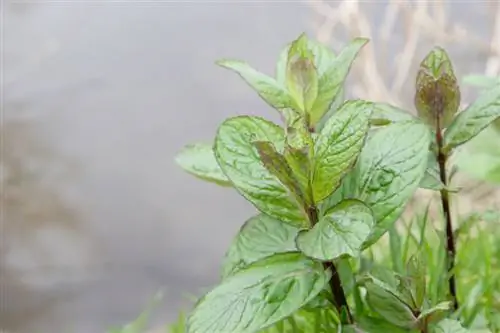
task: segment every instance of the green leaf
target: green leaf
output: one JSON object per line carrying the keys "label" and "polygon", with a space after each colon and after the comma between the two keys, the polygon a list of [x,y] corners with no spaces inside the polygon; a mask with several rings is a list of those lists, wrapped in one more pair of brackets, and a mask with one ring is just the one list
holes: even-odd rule
{"label": "green leaf", "polygon": [[460,105],[460,100],[461,96],[457,80],[452,67],[451,61],[445,50],[439,47],[435,47],[424,59],[421,63],[417,76],[416,83],[415,103],[419,116],[427,122],[433,129],[438,127],[442,129],[448,126],[452,121]]}
{"label": "green leaf", "polygon": [[292,104],[290,96],[284,87],[273,78],[259,72],[243,61],[224,59],[217,61],[217,64],[222,67],[229,69],[237,73],[249,86],[253,88],[266,103],[278,110],[289,108]]}
{"label": "green leaf", "polygon": [[321,333],[329,333],[337,331],[336,315],[331,307],[318,309],[300,309],[291,316],[284,319],[273,326],[259,332],[260,333],[304,333],[308,332]]}
{"label": "green leaf", "polygon": [[494,126],[490,125],[488,127],[456,151],[454,162],[458,169],[479,180],[493,183],[500,184],[500,149],[498,149],[498,142],[500,142],[500,131],[497,131]]}
{"label": "green leaf", "polygon": [[270,141],[278,151],[282,151],[284,146],[284,133],[281,127],[260,117],[246,116],[237,116],[226,120],[219,127],[215,141],[214,149],[216,158],[221,168],[237,190],[259,210],[277,219],[297,225],[305,225],[306,216],[299,208],[296,202],[290,195],[288,191],[275,176],[268,171],[261,162],[259,155],[253,144],[257,141]]}
{"label": "green leaf", "polygon": [[492,122],[496,119],[500,117],[500,85],[499,87],[491,89],[481,94],[476,101],[470,105],[456,117],[450,126],[445,130],[444,141],[445,150],[449,151],[470,140],[476,136]]}
{"label": "green leaf", "polygon": [[437,321],[441,320],[451,309],[452,311],[452,302],[441,302],[435,306],[428,309],[422,311],[418,317],[418,321],[422,323],[428,324]]}
{"label": "green leaf", "polygon": [[310,196],[311,191],[309,181],[311,169],[308,153],[304,152],[303,150],[297,149],[287,146],[285,150],[283,155],[288,164],[291,169],[294,176],[299,183],[305,194],[307,199],[307,203],[312,204],[312,199]]}
{"label": "green leaf", "polygon": [[357,200],[345,200],[336,206],[329,212],[327,216],[322,217],[317,224],[315,224],[311,230],[304,230],[300,231],[297,237],[297,246],[306,256],[325,261],[333,260],[345,255],[355,257],[359,254],[361,246],[368,236],[374,223],[370,208],[363,203]]}
{"label": "green leaf", "polygon": [[365,38],[356,38],[347,46],[340,53],[324,72],[320,71],[318,96],[317,97],[310,113],[310,125],[313,126],[319,122],[325,113],[329,110],[332,103],[343,87],[346,78],[354,61],[362,47],[369,41]]}
{"label": "green leaf", "polygon": [[237,271],[257,261],[278,253],[298,251],[295,243],[295,239],[300,229],[293,226],[282,222],[264,214],[259,214],[246,221],[230,246],[226,254],[223,264],[223,272],[222,274],[224,279],[235,273]]}
{"label": "green leaf", "polygon": [[439,168],[435,154],[429,151],[428,156],[428,164],[423,178],[420,183],[420,188],[438,191],[445,188],[445,185],[441,182]]}
{"label": "green leaf", "polygon": [[405,122],[403,121],[415,120],[415,117],[407,111],[386,103],[373,103],[374,107],[371,117],[372,121],[379,121],[379,122],[383,121],[387,124],[388,123]]}
{"label": "green leaf", "polygon": [[225,280],[202,298],[197,304],[188,321],[188,333],[235,333],[253,333],[266,328],[289,316],[313,299],[326,285],[330,277],[330,271],[325,271],[322,264],[308,259],[299,253],[288,253],[271,256],[256,262]]}
{"label": "green leaf", "polygon": [[[308,194],[307,189],[309,188],[303,187],[304,183],[298,180],[295,176],[293,170],[283,155],[277,152],[272,143],[263,141],[253,142],[260,156],[262,162],[269,172],[277,177],[280,181],[289,191],[299,205],[306,207],[312,203],[312,199]],[[295,169],[298,171],[302,181],[304,176],[303,170],[297,170],[298,164],[298,160],[294,165]]]}
{"label": "green leaf", "polygon": [[411,329],[415,327],[417,323],[417,321],[410,307],[402,301],[403,300],[389,288],[384,286],[383,282],[373,279],[364,283],[367,290],[366,300],[372,309],[387,321],[402,328]]}
{"label": "green leaf", "polygon": [[407,287],[411,293],[411,297],[415,304],[415,308],[421,308],[424,303],[426,295],[426,267],[421,257],[417,254],[412,256],[409,260],[407,264],[406,271],[409,283]]}
{"label": "green leaf", "polygon": [[408,330],[398,327],[387,321],[381,318],[371,317],[366,316],[364,317],[356,318],[356,324],[363,332],[370,333],[408,333]]}
{"label": "green leaf", "polygon": [[365,140],[366,135],[369,129],[369,121],[372,110],[372,104],[361,100],[346,101],[339,110],[326,122],[317,139],[314,146],[313,176],[312,180],[314,201],[318,202],[324,199],[334,191],[340,184],[341,180],[353,166],[361,150]]}
{"label": "green leaf", "polygon": [[215,183],[222,186],[231,186],[230,182],[220,168],[215,158],[212,145],[201,143],[197,143],[193,144],[186,145],[176,156],[175,159],[176,163],[189,173],[203,180]]}
{"label": "green leaf", "polygon": [[314,57],[312,53],[308,48],[308,41],[306,35],[302,34],[299,38],[292,43],[289,49],[288,56],[286,81],[288,90],[299,110],[303,113],[310,112],[318,94],[318,74],[314,62]]}
{"label": "green leaf", "polygon": [[[407,203],[418,187],[427,167],[428,148],[430,143],[430,133],[425,125],[415,122],[401,122],[380,128],[370,136],[362,150],[353,173],[349,175],[351,179],[347,181],[356,184],[356,190],[347,197],[360,199],[371,207],[375,218],[376,224],[370,236],[362,248],[366,248],[377,241],[397,219],[403,211]],[[347,187],[355,187],[351,185]]]}
{"label": "green leaf", "polygon": [[468,75],[463,78],[463,83],[469,85],[476,86],[482,88],[490,88],[496,85],[500,85],[500,77],[493,77],[482,75]]}
{"label": "green leaf", "polygon": [[463,328],[459,321],[454,320],[450,319],[444,319],[437,325],[436,326],[432,332],[435,333],[465,333],[469,332],[467,329]]}

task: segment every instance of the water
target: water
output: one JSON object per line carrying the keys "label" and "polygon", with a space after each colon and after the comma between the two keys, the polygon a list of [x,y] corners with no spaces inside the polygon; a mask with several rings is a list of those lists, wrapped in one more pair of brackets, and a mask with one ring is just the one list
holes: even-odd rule
{"label": "water", "polygon": [[[27,170],[21,174],[22,184],[28,183],[13,205],[5,208],[2,237],[4,242],[2,270],[3,297],[0,326],[21,333],[68,332],[82,333],[103,332],[106,328],[129,321],[138,314],[158,290],[165,290],[165,303],[155,312],[154,325],[172,320],[179,306],[189,304],[188,295],[199,293],[217,281],[220,261],[232,237],[243,222],[254,213],[254,209],[233,191],[201,182],[182,172],[173,162],[173,156],[185,143],[212,140],[218,124],[227,117],[240,114],[259,114],[277,122],[278,118],[235,74],[214,65],[215,60],[225,57],[245,59],[264,72],[272,73],[275,59],[284,44],[310,28],[312,15],[308,7],[300,3],[175,3],[146,1],[128,2],[43,1],[20,4],[10,1],[4,9],[4,50],[3,87],[4,143]],[[31,161],[34,152],[41,152],[40,157]],[[3,154],[3,163],[10,163]]]}

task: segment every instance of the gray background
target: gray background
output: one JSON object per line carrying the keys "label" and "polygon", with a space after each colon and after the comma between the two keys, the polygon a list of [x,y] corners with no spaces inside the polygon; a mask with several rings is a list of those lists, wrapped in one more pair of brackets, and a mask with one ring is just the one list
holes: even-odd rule
{"label": "gray background", "polygon": [[[233,191],[199,181],[181,171],[173,162],[174,155],[185,144],[198,141],[211,141],[218,125],[224,118],[239,114],[260,114],[277,121],[278,117],[235,74],[214,65],[215,60],[224,57],[245,59],[260,70],[272,74],[279,50],[305,30],[313,36],[311,9],[301,2],[241,2],[64,1],[3,2],[2,139],[4,145],[22,164],[20,180],[7,188],[13,191],[28,182],[27,189],[19,194],[15,205],[3,205],[2,224],[1,288],[0,327],[21,333],[56,332],[96,333],[133,319],[160,288],[165,292],[164,302],[155,312],[154,325],[173,320],[179,306],[189,304],[190,295],[197,295],[217,281],[220,261],[231,239],[244,220],[253,214],[254,209]],[[465,47],[452,51],[463,71],[473,68],[482,57]],[[482,4],[461,2],[455,9],[463,17]],[[371,2],[373,25],[380,21],[384,3]],[[26,216],[26,207],[41,202],[43,207]],[[8,165],[11,161],[6,158],[1,162]]]}

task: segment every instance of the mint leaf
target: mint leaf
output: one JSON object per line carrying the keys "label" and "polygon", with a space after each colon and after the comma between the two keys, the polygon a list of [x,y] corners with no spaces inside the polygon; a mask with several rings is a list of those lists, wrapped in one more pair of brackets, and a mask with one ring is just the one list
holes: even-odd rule
{"label": "mint leaf", "polygon": [[355,257],[359,254],[361,246],[368,236],[374,223],[370,208],[363,203],[357,200],[344,200],[328,212],[328,215],[321,218],[318,223],[314,225],[312,229],[300,231],[297,237],[297,247],[306,255],[313,258],[324,261],[330,261],[344,255]]}
{"label": "mint leaf", "polygon": [[424,189],[426,189],[438,191],[445,188],[444,184],[441,181],[439,169],[435,154],[429,151],[428,156],[428,164],[424,176],[421,181],[419,186]]}
{"label": "mint leaf", "polygon": [[308,43],[306,35],[303,34],[289,46],[286,79],[287,88],[297,107],[303,113],[310,112],[318,94],[318,73],[315,67],[313,54],[308,48]]}
{"label": "mint leaf", "polygon": [[374,107],[371,117],[372,121],[384,121],[390,123],[400,122],[404,121],[413,120],[416,118],[411,114],[404,110],[389,104],[385,103],[373,103]]}
{"label": "mint leaf", "polygon": [[500,86],[482,93],[475,102],[468,106],[465,110],[458,114],[450,126],[446,129],[444,137],[444,149],[448,151],[472,139],[496,119],[500,117]]}
{"label": "mint leaf", "polygon": [[[312,199],[307,193],[307,188],[303,187],[304,183],[299,181],[295,176],[293,171],[284,156],[277,152],[273,145],[269,142],[262,141],[258,141],[253,143],[257,150],[263,164],[270,173],[276,176],[279,181],[288,189],[298,204],[305,207],[312,203]],[[299,177],[304,178],[303,170],[297,170],[299,173]],[[297,169],[299,161],[290,160],[295,163],[294,164],[295,169]]]}
{"label": "mint leaf", "polygon": [[291,316],[258,333],[304,333],[308,332],[321,333],[327,333],[336,332],[337,328],[336,321],[336,315],[331,306],[326,308],[318,309],[305,309],[303,308],[297,311]]}
{"label": "mint leaf", "polygon": [[313,176],[312,181],[314,201],[318,202],[324,199],[334,191],[339,185],[341,180],[347,173],[354,164],[363,146],[364,140],[369,128],[369,121],[372,110],[372,104],[361,100],[346,101],[337,112],[328,120],[316,139],[314,146]]}
{"label": "mint leaf", "polygon": [[432,127],[441,129],[447,127],[452,121],[460,105],[460,100],[461,96],[457,80],[452,67],[451,61],[445,50],[439,47],[435,47],[424,59],[421,63],[417,76],[416,85],[415,104],[420,118]]}
{"label": "mint leaf", "polygon": [[427,324],[437,321],[441,319],[451,310],[452,310],[452,302],[442,302],[431,308],[423,310],[417,318],[419,322]]}
{"label": "mint leaf", "polygon": [[500,85],[500,77],[494,77],[482,75],[468,75],[463,78],[463,83],[467,85],[476,86],[482,88],[490,88],[496,85]]}
{"label": "mint leaf", "polygon": [[290,196],[288,191],[275,176],[265,168],[253,143],[257,141],[270,141],[278,151],[284,150],[284,133],[281,127],[260,117],[246,116],[238,116],[225,120],[219,127],[215,141],[214,149],[216,158],[221,168],[237,190],[258,209],[264,213],[283,221],[298,225],[304,225],[306,216],[299,209],[295,200]]}
{"label": "mint leaf", "polygon": [[225,279],[240,269],[244,268],[253,263],[264,258],[275,254],[296,251],[295,239],[298,233],[299,228],[293,226],[282,222],[264,214],[260,214],[247,220],[235,238],[226,254],[223,264],[223,271],[222,275]]}
{"label": "mint leaf", "polygon": [[200,179],[218,184],[222,186],[231,186],[230,182],[220,168],[215,158],[212,145],[202,143],[188,144],[176,155],[175,159],[176,163],[186,171]]}
{"label": "mint leaf", "polygon": [[450,319],[444,319],[438,324],[436,326],[433,330],[432,333],[466,333],[470,331],[464,328],[463,328],[459,321],[454,320]]}
{"label": "mint leaf", "polygon": [[404,303],[402,299],[388,287],[386,287],[382,282],[372,278],[372,280],[364,283],[367,290],[366,301],[372,309],[387,321],[397,326],[408,329],[416,327],[417,321],[410,307]]}
{"label": "mint leaf", "polygon": [[[313,62],[315,66],[319,76],[323,75],[326,71],[334,62],[336,57],[333,51],[329,48],[323,44],[317,41],[307,38],[307,49],[313,54],[314,60]],[[291,46],[293,42],[287,45],[281,52],[277,63],[276,70],[276,78],[279,83],[284,86],[286,85],[287,67],[289,57],[289,53]]]}
{"label": "mint leaf", "polygon": [[197,304],[188,321],[188,333],[195,333],[253,333],[266,328],[291,315],[315,297],[326,285],[330,276],[329,271],[325,271],[322,264],[308,259],[299,253],[288,253],[274,255],[254,263],[225,280],[218,286],[203,297]]}
{"label": "mint leaf", "polygon": [[387,321],[381,318],[371,317],[365,316],[356,319],[356,324],[361,330],[361,332],[372,333],[408,333],[408,330],[399,327],[394,325]]}
{"label": "mint leaf", "polygon": [[317,97],[310,113],[310,125],[313,126],[319,122],[325,113],[329,110],[332,103],[343,87],[346,78],[350,70],[351,66],[362,47],[368,42],[368,39],[362,38],[355,38],[349,45],[345,47],[330,65],[322,73],[320,70],[319,85],[319,89]]}
{"label": "mint leaf", "polygon": [[243,78],[246,83],[256,91],[263,100],[271,106],[278,110],[289,108],[291,105],[291,99],[285,88],[273,78],[261,73],[254,69],[248,64],[245,62],[237,60],[231,60],[225,59],[217,61],[218,65],[236,72],[239,76]]}
{"label": "mint leaf", "polygon": [[[418,187],[427,167],[428,155],[428,149],[430,142],[430,132],[424,124],[412,121],[397,123],[383,127],[372,133],[364,146],[354,170],[347,181],[354,182],[356,189],[353,193],[349,193],[347,197],[356,198],[364,202],[372,208],[376,223],[372,233],[363,246],[365,248],[376,242],[399,217],[408,201]],[[349,187],[354,187],[353,182]]]}

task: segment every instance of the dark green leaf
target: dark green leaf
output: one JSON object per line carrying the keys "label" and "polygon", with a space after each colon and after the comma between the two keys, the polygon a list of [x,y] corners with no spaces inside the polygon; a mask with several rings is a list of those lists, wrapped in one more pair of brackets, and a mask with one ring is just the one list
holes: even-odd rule
{"label": "dark green leaf", "polygon": [[356,183],[356,191],[347,196],[363,201],[372,208],[376,223],[375,227],[364,245],[365,248],[376,242],[396,220],[403,211],[408,201],[412,197],[424,175],[427,165],[428,149],[430,142],[430,133],[425,125],[415,122],[401,122],[380,128],[370,136],[362,150],[355,169],[348,181]]}
{"label": "dark green leaf", "polygon": [[344,82],[350,70],[351,66],[362,47],[368,42],[368,39],[362,38],[356,38],[348,46],[344,48],[331,64],[322,72],[320,71],[318,96],[310,113],[310,125],[313,126],[319,122],[325,113],[329,110],[332,103],[337,95],[343,87]]}
{"label": "dark green leaf", "polygon": [[452,121],[460,105],[460,101],[461,95],[451,62],[445,50],[437,46],[427,55],[421,63],[417,76],[416,85],[415,103],[419,116],[435,129],[438,124],[440,129],[447,127]]}
{"label": "dark green leaf", "polygon": [[275,176],[268,171],[261,162],[259,155],[253,144],[257,141],[270,141],[278,151],[283,151],[285,136],[282,128],[260,117],[246,116],[238,116],[225,120],[218,129],[214,149],[216,158],[221,168],[239,192],[257,208],[264,213],[283,221],[298,225],[304,225],[306,216],[299,208],[296,201],[290,196],[288,191]]}
{"label": "dark green leaf", "polygon": [[314,148],[313,176],[312,181],[315,203],[324,199],[334,191],[340,184],[341,180],[353,166],[360,152],[369,128],[369,121],[372,109],[371,103],[358,100],[345,102],[339,110],[326,122],[315,143]]}
{"label": "dark green leaf", "polygon": [[196,143],[185,146],[176,156],[175,160],[178,165],[191,174],[201,179],[224,186],[231,186],[230,182],[220,168],[215,158],[212,145],[201,143]]}
{"label": "dark green leaf", "polygon": [[289,316],[313,299],[326,285],[330,277],[329,271],[325,271],[322,264],[311,260],[298,253],[278,254],[258,261],[225,280],[218,286],[203,297],[197,304],[188,321],[188,333],[195,333],[253,333],[266,328]]}
{"label": "dark green leaf", "polygon": [[258,93],[260,97],[270,105],[278,110],[289,108],[292,104],[290,96],[283,85],[277,82],[275,79],[257,71],[245,62],[236,60],[225,59],[217,61],[217,64],[225,68],[232,70],[241,76],[249,86],[253,88]]}
{"label": "dark green leaf", "polygon": [[[283,155],[277,152],[272,143],[263,141],[256,141],[253,145],[256,147],[263,165],[288,189],[299,205],[306,207],[312,203],[312,198],[308,195],[307,188],[302,186],[307,184],[304,184],[296,178],[292,169]],[[304,178],[303,170],[298,170],[299,174],[299,177]],[[299,165],[296,164],[304,161],[293,163],[296,170]],[[309,174],[305,174],[306,178]]]}
{"label": "dark green leaf", "polygon": [[223,278],[226,278],[233,274],[237,271],[257,261],[278,253],[298,251],[295,243],[295,239],[300,229],[293,226],[282,222],[264,214],[260,214],[247,220],[233,241],[226,255],[223,265]]}
{"label": "dark green leaf", "polygon": [[306,36],[303,34],[289,46],[286,81],[288,90],[294,101],[298,109],[303,113],[310,112],[318,94],[318,74],[314,62],[314,57],[312,53],[308,48],[308,41]]}
{"label": "dark green leaf", "polygon": [[500,116],[500,85],[499,87],[491,89],[481,94],[477,100],[470,105],[456,117],[450,126],[446,130],[444,137],[445,150],[451,151],[450,150],[470,140],[476,136],[492,122]]}
{"label": "dark green leaf", "polygon": [[304,230],[299,233],[297,237],[297,247],[306,255],[313,258],[324,261],[329,261],[345,255],[356,257],[359,253],[361,246],[368,236],[374,223],[370,208],[358,200],[345,200],[336,206],[325,216],[310,230]]}

